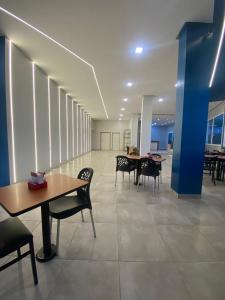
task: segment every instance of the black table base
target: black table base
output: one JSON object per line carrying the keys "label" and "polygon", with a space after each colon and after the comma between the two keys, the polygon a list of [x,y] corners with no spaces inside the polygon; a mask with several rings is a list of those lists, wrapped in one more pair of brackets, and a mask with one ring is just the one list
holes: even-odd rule
{"label": "black table base", "polygon": [[36,257],[39,262],[46,262],[52,259],[57,255],[56,250],[56,246],[52,244],[51,243],[51,235],[49,217],[49,205],[48,203],[44,203],[41,207],[42,227],[43,249],[42,247],[38,252],[37,251]]}

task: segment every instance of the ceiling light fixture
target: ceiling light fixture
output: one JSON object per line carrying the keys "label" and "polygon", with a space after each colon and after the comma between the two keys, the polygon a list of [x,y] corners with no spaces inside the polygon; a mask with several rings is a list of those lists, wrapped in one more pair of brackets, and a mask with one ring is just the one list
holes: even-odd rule
{"label": "ceiling light fixture", "polygon": [[124,98],[123,101],[126,102],[128,101],[128,98]]}
{"label": "ceiling light fixture", "polygon": [[209,85],[209,89],[210,88],[212,87],[215,76],[215,75],[217,68],[220,55],[223,42],[225,31],[225,17],[224,15],[223,25],[220,37],[220,39],[218,47],[216,56],[213,69]]}
{"label": "ceiling light fixture", "polygon": [[159,102],[163,102],[165,100],[163,98],[159,98],[158,101]]}
{"label": "ceiling light fixture", "polygon": [[123,119],[119,118],[119,122],[120,121]]}
{"label": "ceiling light fixture", "polygon": [[143,48],[141,47],[136,47],[135,52],[137,54],[142,54],[143,50]]}
{"label": "ceiling light fixture", "polygon": [[123,107],[122,106],[121,111],[125,111],[125,108]]}
{"label": "ceiling light fixture", "polygon": [[81,61],[89,66],[92,70],[96,83],[97,87],[102,103],[107,119],[109,118],[108,115],[103,97],[101,91],[95,71],[94,67],[88,62],[68,48],[51,37],[42,31],[32,25],[21,18],[17,16],[9,11],[0,6],[0,10],[10,16],[19,21],[46,38],[66,51]]}
{"label": "ceiling light fixture", "polygon": [[125,115],[121,114],[120,113],[120,117],[123,117]]}
{"label": "ceiling light fixture", "polygon": [[128,87],[132,87],[133,85],[133,83],[132,82],[128,82],[127,85]]}

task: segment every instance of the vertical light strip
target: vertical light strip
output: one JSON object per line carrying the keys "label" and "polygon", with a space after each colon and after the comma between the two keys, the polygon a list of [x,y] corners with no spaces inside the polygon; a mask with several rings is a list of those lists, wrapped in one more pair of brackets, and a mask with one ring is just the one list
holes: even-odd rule
{"label": "vertical light strip", "polygon": [[80,107],[80,152],[82,153],[80,153],[82,156],[83,152],[83,145],[82,147],[83,139],[83,135],[82,137],[83,133],[83,121],[82,123],[83,115],[82,117],[83,113],[83,111]]}
{"label": "vertical light strip", "polygon": [[68,162],[69,156],[69,148],[68,150],[69,146],[68,147],[69,143],[68,138],[69,140],[68,132],[69,128],[68,130],[68,94],[66,94],[66,146],[67,160]]}
{"label": "vertical light strip", "polygon": [[86,143],[86,152],[88,152],[88,134],[87,121],[87,112],[85,115],[85,119],[86,133],[86,139],[85,137]]}
{"label": "vertical light strip", "polygon": [[78,103],[76,109],[77,107],[77,112],[76,110],[77,114],[77,156],[79,156],[79,106]]}
{"label": "vertical light strip", "polygon": [[50,79],[48,75],[48,116],[49,120],[47,121],[49,121],[48,126],[49,124],[49,165],[51,169],[52,166],[52,148],[51,131],[51,98],[50,83]]}
{"label": "vertical light strip", "polygon": [[90,140],[90,152],[92,149],[92,120],[90,115],[90,121],[89,119],[90,125],[90,138],[89,136]]}
{"label": "vertical light strip", "polygon": [[61,102],[60,89],[62,88],[58,87],[58,100],[59,116],[59,161],[61,165],[62,160],[62,156],[61,141]]}
{"label": "vertical light strip", "polygon": [[225,17],[224,15],[223,25],[222,29],[219,43],[216,56],[213,69],[209,85],[210,89],[212,87],[216,72],[217,68],[220,55],[223,42],[225,31]]}
{"label": "vertical light strip", "polygon": [[35,170],[37,173],[38,169],[38,162],[37,145],[37,130],[36,113],[36,98],[35,81],[35,65],[36,64],[32,63],[32,77],[33,95],[33,113],[34,131],[34,138],[35,156]]}
{"label": "vertical light strip", "polygon": [[10,109],[11,127],[11,135],[12,159],[12,169],[13,173],[12,182],[16,182],[17,178],[16,175],[16,171],[15,154],[15,142],[14,125],[14,121],[13,102],[13,89],[12,84],[13,86],[12,79],[12,43],[13,42],[9,41],[9,91],[10,105]]}
{"label": "vertical light strip", "polygon": [[75,104],[73,100],[72,101],[72,145],[73,157],[73,159],[75,155],[75,151],[74,136],[74,106]]}

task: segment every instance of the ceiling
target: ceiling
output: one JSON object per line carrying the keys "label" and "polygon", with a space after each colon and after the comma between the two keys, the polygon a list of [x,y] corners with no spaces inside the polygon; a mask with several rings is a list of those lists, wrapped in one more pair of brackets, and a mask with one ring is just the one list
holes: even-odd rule
{"label": "ceiling", "polygon": [[[213,0],[108,0],[79,0],[41,0],[37,1],[31,0],[0,0],[0,5],[11,12],[39,29],[73,51],[94,66],[102,95],[110,119],[118,119],[121,107],[125,107],[123,119],[129,119],[133,113],[140,113],[142,95],[153,95],[164,98],[163,102],[154,101],[153,114],[175,115],[175,88],[177,64],[177,45],[176,37],[184,22],[191,21],[211,22],[213,12]],[[83,105],[87,107],[94,119],[106,119],[106,115],[103,107],[102,102],[91,67],[70,54],[11,17],[0,12],[0,31],[8,36],[17,45],[25,51],[31,58],[57,81]],[[143,46],[143,54],[138,56],[134,52],[136,46]],[[127,81],[133,81],[133,86],[129,88],[125,85]],[[128,98],[127,103],[123,102],[123,98]]]}

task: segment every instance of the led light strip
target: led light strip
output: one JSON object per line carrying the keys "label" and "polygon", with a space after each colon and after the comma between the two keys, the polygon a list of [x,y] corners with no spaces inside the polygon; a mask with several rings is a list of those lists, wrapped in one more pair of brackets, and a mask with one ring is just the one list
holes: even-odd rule
{"label": "led light strip", "polygon": [[209,85],[209,88],[211,88],[213,84],[217,68],[219,60],[220,54],[221,54],[221,50],[223,42],[225,31],[225,15],[224,17],[223,25],[222,29],[219,43],[216,56],[213,69]]}
{"label": "led light strip", "polygon": [[13,102],[13,97],[12,78],[12,44],[10,40],[9,43],[9,90],[10,108],[11,127],[11,134],[12,152],[12,163],[13,175],[12,182],[16,182],[17,179],[16,174],[15,154],[15,142],[14,125],[14,121]]}
{"label": "led light strip", "polygon": [[49,124],[48,123],[49,127],[49,165],[51,169],[52,166],[52,148],[51,131],[51,98],[50,83],[50,79],[48,75],[48,104]]}
{"label": "led light strip", "polygon": [[107,119],[109,118],[108,115],[104,101],[101,91],[98,81],[95,71],[94,67],[88,62],[76,54],[71,50],[60,43],[42,31],[32,25],[21,18],[20,18],[14,14],[0,6],[0,10],[10,16],[19,21],[46,38],[66,51],[75,57],[80,60],[91,68],[96,82],[97,87],[102,103]]}
{"label": "led light strip", "polygon": [[73,157],[73,159],[75,155],[75,151],[74,136],[74,106],[75,104],[73,100],[72,101],[72,145]]}
{"label": "led light strip", "polygon": [[62,154],[61,139],[61,102],[60,89],[62,88],[58,87],[58,101],[59,117],[59,161],[61,165],[62,159]]}
{"label": "led light strip", "polygon": [[79,106],[77,103],[76,107],[77,121],[77,156],[79,156],[79,144],[78,140],[79,132],[79,118],[78,120],[79,116],[78,114],[79,114],[78,110]]}
{"label": "led light strip", "polygon": [[34,138],[35,156],[35,170],[37,173],[38,169],[38,162],[37,145],[37,130],[36,113],[36,98],[35,81],[35,65],[32,61],[32,77],[33,95],[33,112],[34,130]]}
{"label": "led light strip", "polygon": [[69,140],[68,134],[69,136],[68,129],[69,131],[68,126],[68,94],[66,94],[66,144],[67,150],[66,148],[67,158],[67,162],[69,158],[69,143],[68,138]]}
{"label": "led light strip", "polygon": [[83,152],[83,143],[82,145],[83,141],[83,111],[80,107],[80,138],[81,136],[80,145],[80,153],[82,156]]}

